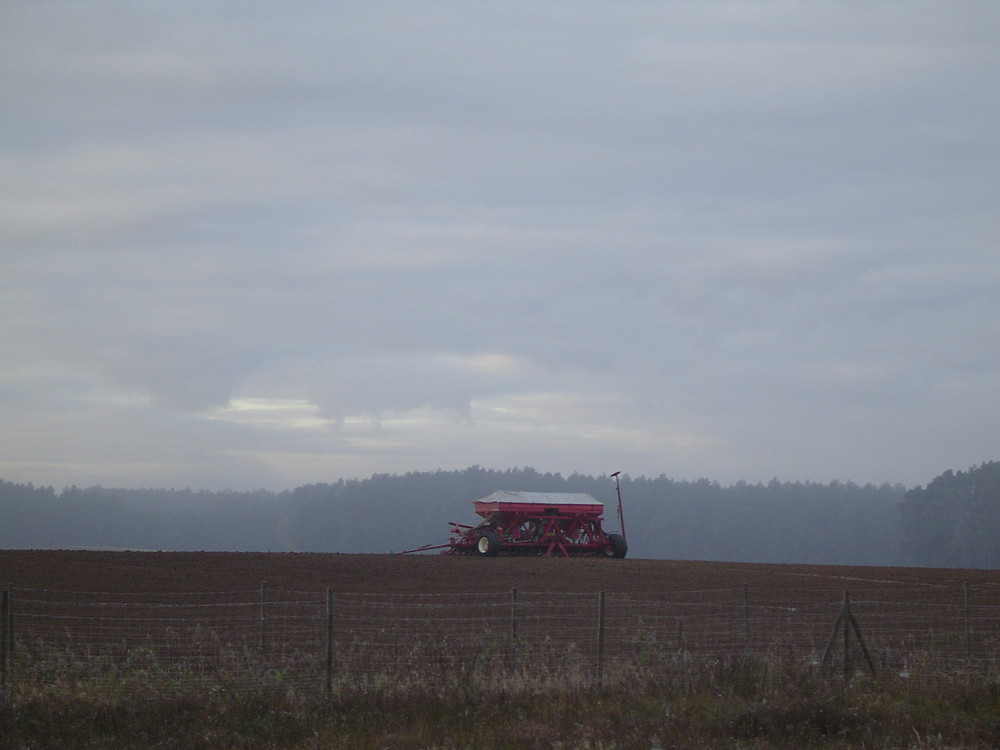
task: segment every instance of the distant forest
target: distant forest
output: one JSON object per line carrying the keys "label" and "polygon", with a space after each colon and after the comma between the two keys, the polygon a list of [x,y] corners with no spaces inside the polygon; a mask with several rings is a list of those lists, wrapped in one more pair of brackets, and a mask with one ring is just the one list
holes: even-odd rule
{"label": "distant forest", "polygon": [[[492,470],[476,466],[463,470],[374,475],[366,479],[306,485],[287,491],[217,492],[167,489],[53,488],[0,481],[0,548],[79,548],[172,550],[295,551],[354,553],[398,552],[448,539],[449,522],[478,523],[470,503],[499,489],[588,493],[605,504],[606,529],[617,529],[615,484],[612,478],[541,473],[531,468]],[[711,480],[679,481],[668,478],[620,477],[630,557],[778,563],[1000,567],[1000,463],[992,462],[964,471],[947,471],[925,487],[798,482],[738,483],[725,487]]]}

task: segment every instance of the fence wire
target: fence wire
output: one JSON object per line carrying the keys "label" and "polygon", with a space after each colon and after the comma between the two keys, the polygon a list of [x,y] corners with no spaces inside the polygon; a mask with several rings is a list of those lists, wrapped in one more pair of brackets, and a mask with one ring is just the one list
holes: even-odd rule
{"label": "fence wire", "polygon": [[[686,659],[716,660],[779,656],[819,666],[835,644],[833,659],[861,646],[851,631],[845,651],[840,618],[847,597],[841,590],[732,588],[632,593],[561,593],[522,591],[452,594],[366,594],[269,589],[206,593],[144,594],[18,589],[4,591],[0,664],[5,685],[17,681],[55,685],[88,681],[128,682],[159,687],[201,682],[213,689],[248,688],[265,684],[311,689],[485,679],[494,674],[518,674],[527,679],[573,681],[584,684],[628,679],[637,674],[672,668]],[[933,587],[877,588],[850,592],[850,610],[877,668],[901,674],[927,664],[955,670],[996,667],[1000,650],[1000,587],[984,584],[954,588]]]}

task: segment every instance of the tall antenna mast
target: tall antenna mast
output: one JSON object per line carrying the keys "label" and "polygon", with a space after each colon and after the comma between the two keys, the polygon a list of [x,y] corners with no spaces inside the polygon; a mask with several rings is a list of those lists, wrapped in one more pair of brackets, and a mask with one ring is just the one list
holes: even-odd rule
{"label": "tall antenna mast", "polygon": [[617,509],[621,533],[623,538],[627,539],[624,520],[622,502],[619,479],[620,471],[617,471],[610,475],[615,481],[618,504]]}

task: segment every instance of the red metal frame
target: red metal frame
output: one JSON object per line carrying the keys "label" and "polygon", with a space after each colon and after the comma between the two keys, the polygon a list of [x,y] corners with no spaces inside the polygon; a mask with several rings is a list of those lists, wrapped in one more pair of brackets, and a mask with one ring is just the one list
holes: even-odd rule
{"label": "red metal frame", "polygon": [[[554,556],[591,555],[624,556],[624,552],[613,543],[602,527],[603,506],[599,504],[556,504],[494,501],[474,501],[475,512],[485,519],[475,527],[452,523],[452,540],[444,546],[446,554],[477,554],[485,556],[500,554],[513,554]],[[480,542],[486,534],[488,541]]]}

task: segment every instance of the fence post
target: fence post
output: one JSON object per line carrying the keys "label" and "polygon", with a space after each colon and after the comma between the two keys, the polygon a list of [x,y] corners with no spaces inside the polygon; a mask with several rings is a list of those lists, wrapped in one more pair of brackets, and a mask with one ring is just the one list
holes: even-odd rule
{"label": "fence post", "polygon": [[970,583],[966,580],[963,585],[965,642],[966,648],[966,659],[971,661],[972,653],[971,628],[970,613]]}
{"label": "fence post", "polygon": [[597,639],[597,689],[599,693],[603,688],[603,670],[605,635],[605,592],[600,590],[598,598]]}
{"label": "fence post", "polygon": [[510,634],[510,666],[512,670],[516,668],[517,662],[518,632],[518,618],[517,605],[518,601],[517,588],[512,586],[511,593],[511,611]]}
{"label": "fence post", "polygon": [[843,654],[844,658],[843,667],[845,678],[849,677],[851,673],[849,636],[850,632],[850,625],[849,621],[851,617],[850,598],[849,590],[845,590],[843,604]]}
{"label": "fence post", "polygon": [[0,593],[0,688],[5,688],[7,683],[8,642],[8,632],[10,608],[10,591],[8,587]]}
{"label": "fence post", "polygon": [[876,667],[866,644],[859,624],[851,611],[850,592],[845,589],[843,603],[829,638],[820,664],[821,668],[826,666],[829,662],[838,633],[842,628],[843,634],[843,666],[845,679],[851,675],[850,647],[850,634],[853,630],[866,663],[872,675],[876,675]]}
{"label": "fence post", "polygon": [[266,652],[266,639],[267,635],[266,626],[267,581],[262,581],[260,585],[260,650],[262,654]]}
{"label": "fence post", "polygon": [[325,666],[325,689],[327,693],[331,693],[332,687],[333,653],[333,589],[328,587],[326,593],[326,643]]}
{"label": "fence post", "polygon": [[826,645],[821,661],[820,666],[824,667],[829,663],[836,640],[839,631],[843,628],[844,639],[845,671],[845,675],[847,672],[847,664],[846,659],[849,653],[849,646],[848,642],[849,630],[848,618],[849,612],[849,591],[844,591],[844,599]]}
{"label": "fence post", "polygon": [[743,584],[743,614],[744,646],[745,656],[749,656],[750,650],[750,625],[749,602],[749,597],[748,584]]}

